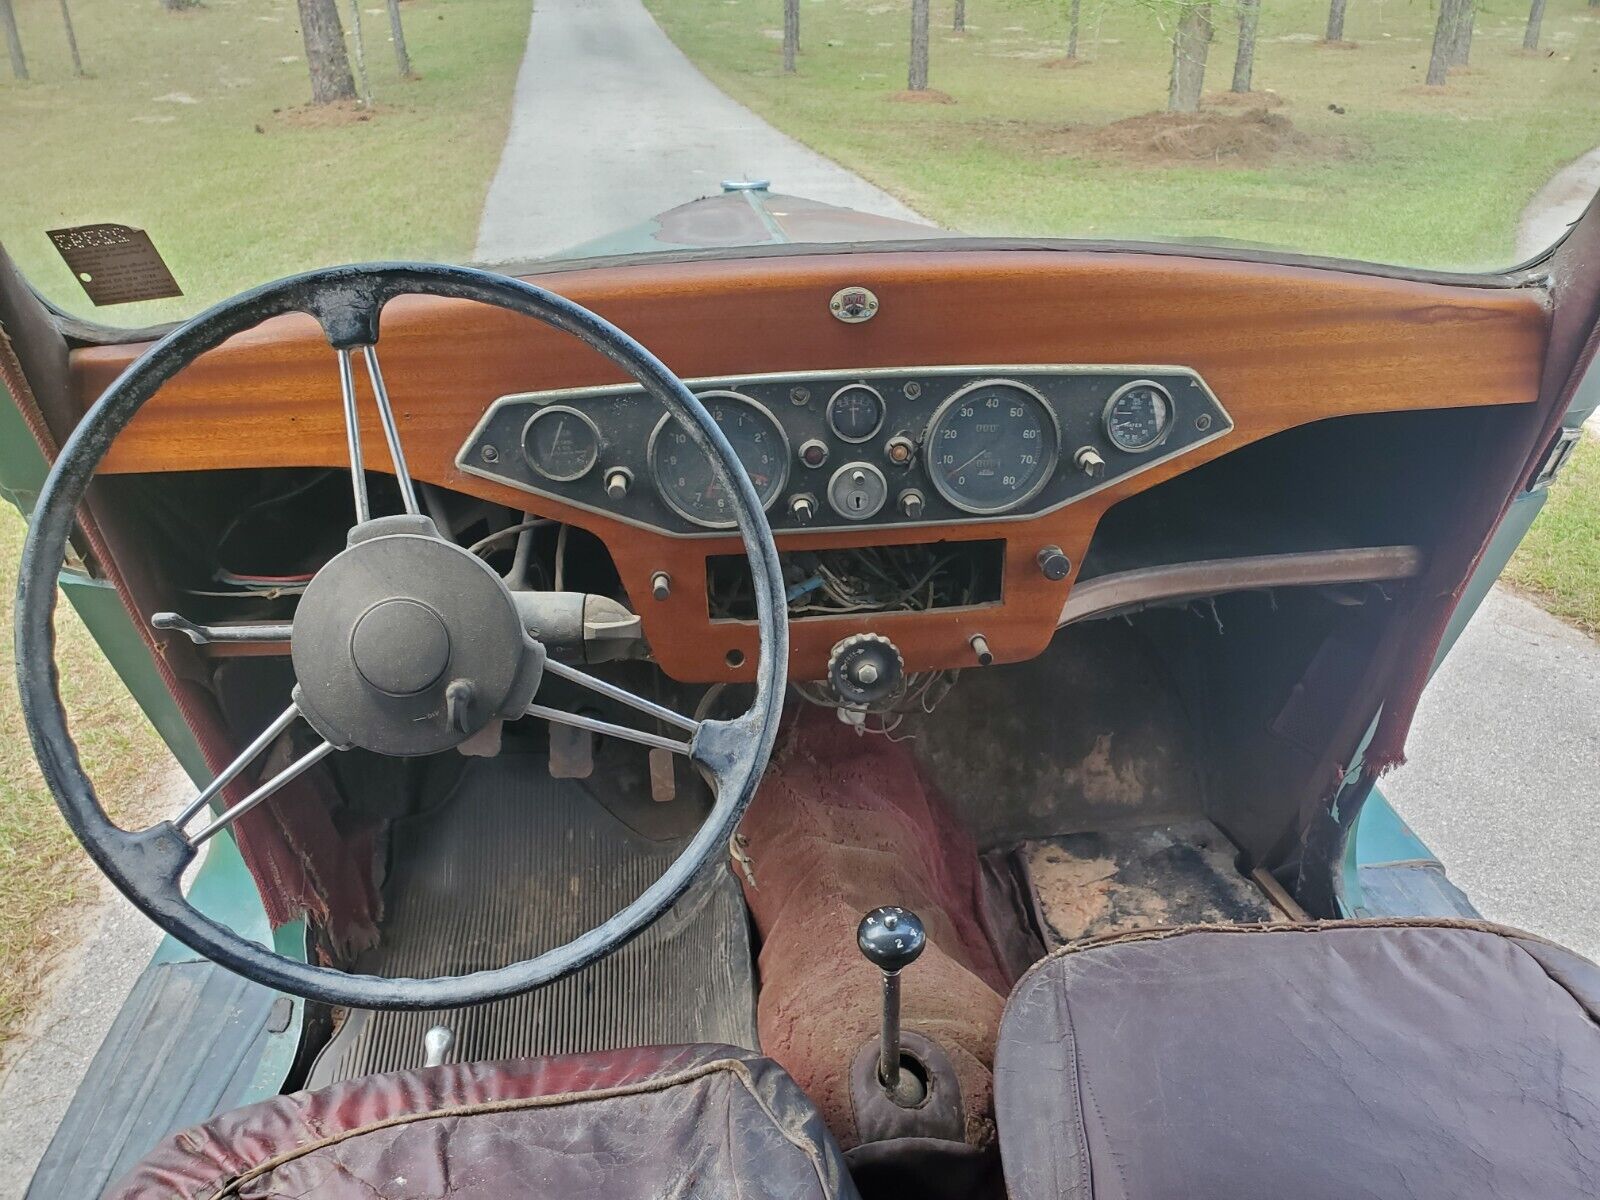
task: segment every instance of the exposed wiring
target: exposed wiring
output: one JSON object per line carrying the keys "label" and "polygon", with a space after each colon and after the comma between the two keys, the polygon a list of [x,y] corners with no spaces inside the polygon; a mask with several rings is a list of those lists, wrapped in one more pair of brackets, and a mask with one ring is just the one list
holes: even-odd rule
{"label": "exposed wiring", "polygon": [[[555,523],[551,518],[537,518],[511,525],[494,532],[467,547],[469,553],[480,555],[487,549],[506,539],[526,531]],[[566,527],[562,525],[563,535]]]}

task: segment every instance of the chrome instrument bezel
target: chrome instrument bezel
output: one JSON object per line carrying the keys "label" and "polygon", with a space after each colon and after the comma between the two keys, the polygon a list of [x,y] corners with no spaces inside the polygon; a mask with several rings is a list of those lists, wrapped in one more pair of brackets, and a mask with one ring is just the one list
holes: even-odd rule
{"label": "chrome instrument bezel", "polygon": [[[994,377],[977,380],[959,389],[944,400],[935,410],[927,425],[922,441],[922,456],[928,481],[945,501],[959,510],[975,516],[993,517],[1008,513],[1026,502],[1043,490],[1056,471],[1060,458],[1061,429],[1058,417],[1048,399],[1038,390],[1011,378]],[[1015,389],[1029,396],[1045,415],[1051,435],[1048,460],[1028,490],[1013,493],[1000,505],[986,507],[970,503],[951,491],[943,474],[934,469],[930,448],[935,435],[947,413],[973,391],[998,385]]]}
{"label": "chrome instrument bezel", "polygon": [[[753,410],[776,430],[781,448],[779,477],[771,495],[763,499],[763,509],[770,511],[787,486],[792,450],[787,433],[781,422],[772,412],[748,395],[732,389],[712,389],[702,392],[696,391],[696,397],[704,403],[719,400],[733,400]],[[657,467],[658,444],[662,433],[674,420],[670,414],[664,414],[654,427],[649,438],[646,455],[646,464],[652,488],[666,505],[685,520],[701,528],[720,532],[735,529],[735,522],[709,521],[686,511],[669,490],[662,486]]]}
{"label": "chrome instrument bezel", "polygon": [[[1108,441],[1117,449],[1124,453],[1142,455],[1154,450],[1166,442],[1176,424],[1177,405],[1170,389],[1158,382],[1148,379],[1136,379],[1116,389],[1109,398],[1102,410],[1101,424]],[[1118,400],[1129,392],[1140,387],[1151,387],[1160,393],[1167,401],[1169,412],[1167,424],[1153,441],[1142,447],[1129,447],[1122,444],[1111,430],[1111,414]]]}
{"label": "chrome instrument bezel", "polygon": [[[602,446],[602,438],[597,422],[577,408],[563,404],[550,404],[534,411],[524,424],[519,438],[523,455],[532,470],[545,479],[558,483],[569,483],[581,479],[597,466]],[[528,435],[537,421],[557,413],[577,417],[589,430],[592,436],[594,449],[586,466],[571,475],[557,475],[546,471],[529,449]]]}
{"label": "chrome instrument bezel", "polygon": [[[849,382],[834,391],[827,403],[824,414],[824,422],[830,433],[841,441],[851,444],[863,444],[878,436],[887,420],[888,412],[888,402],[879,389],[863,382]],[[860,436],[849,436],[841,432],[834,422],[835,406],[840,397],[851,390],[863,390],[872,394],[879,405],[879,416],[875,425],[867,434]]]}

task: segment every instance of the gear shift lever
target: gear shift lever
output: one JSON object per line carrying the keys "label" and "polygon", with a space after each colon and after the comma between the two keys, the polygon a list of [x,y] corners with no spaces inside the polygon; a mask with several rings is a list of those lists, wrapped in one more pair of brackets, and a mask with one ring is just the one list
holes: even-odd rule
{"label": "gear shift lever", "polygon": [[864,956],[882,972],[882,995],[883,1001],[878,1072],[880,1082],[890,1095],[899,1100],[901,1093],[900,1017],[900,971],[915,961],[924,950],[926,934],[922,923],[915,913],[897,906],[885,906],[869,911],[858,925],[858,946]]}

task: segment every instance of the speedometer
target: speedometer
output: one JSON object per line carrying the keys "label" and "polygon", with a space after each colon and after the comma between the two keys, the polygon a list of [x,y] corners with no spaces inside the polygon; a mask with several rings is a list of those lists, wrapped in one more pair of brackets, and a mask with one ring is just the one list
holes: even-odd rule
{"label": "speedometer", "polygon": [[927,437],[926,462],[933,486],[948,502],[966,512],[982,515],[1005,512],[1035,495],[1049,479],[1057,460],[1058,432],[1053,412],[1037,392],[1016,382],[991,380],[970,384],[947,399],[933,416]]}
{"label": "speedometer", "polygon": [[[677,420],[668,414],[656,427],[649,446],[650,469],[659,493],[672,508],[689,521],[707,528],[732,528],[735,524],[732,499],[714,470],[710,458],[697,447]],[[770,507],[786,481],[789,453],[786,435],[771,414],[744,395],[728,390],[703,393],[699,398],[734,449],[737,458],[747,471],[764,508]]]}

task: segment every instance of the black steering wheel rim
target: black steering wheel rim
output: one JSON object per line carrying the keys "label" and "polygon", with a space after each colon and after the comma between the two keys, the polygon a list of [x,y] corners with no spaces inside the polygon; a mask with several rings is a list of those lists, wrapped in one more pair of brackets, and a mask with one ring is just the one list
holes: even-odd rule
{"label": "black steering wheel rim", "polygon": [[[619,328],[570,300],[521,280],[464,267],[395,262],[329,268],[281,279],[222,302],[170,332],[123,372],[84,416],[62,447],[34,508],[19,570],[15,625],[18,689],[34,752],[63,817],[98,867],[157,925],[195,951],[271,988],[327,1003],[373,1009],[443,1009],[518,995],[559,979],[620,948],[670,909],[707,865],[719,859],[755,792],[774,744],[784,695],[788,657],[786,603],[777,551],[760,500],[731,447],[702,404],[659,359]],[[694,738],[695,756],[717,778],[716,801],[701,827],[658,880],[605,923],[532,959],[458,976],[416,980],[351,974],[278,955],[197,911],[183,897],[179,881],[195,850],[170,821],[131,833],[109,820],[81,764],[62,708],[54,654],[57,580],[77,514],[95,470],[114,440],[158,388],[200,355],[275,316],[299,312],[317,317],[335,350],[376,344],[382,307],[406,293],[469,300],[518,313],[576,337],[624,369],[680,421],[729,486],[738,530],[754,575],[759,649],[754,698],[748,712],[729,722],[704,722]]]}

